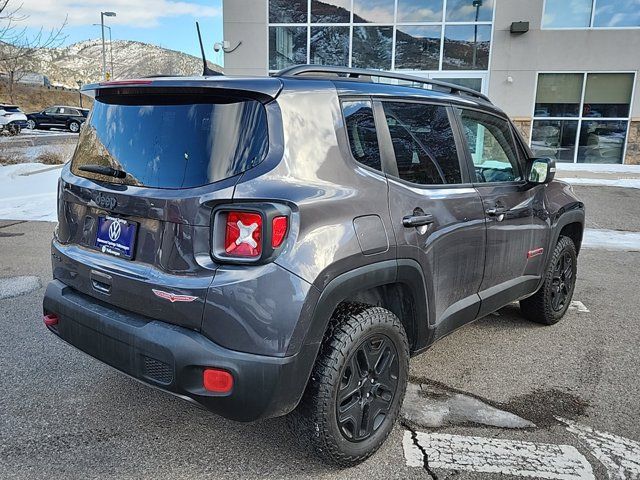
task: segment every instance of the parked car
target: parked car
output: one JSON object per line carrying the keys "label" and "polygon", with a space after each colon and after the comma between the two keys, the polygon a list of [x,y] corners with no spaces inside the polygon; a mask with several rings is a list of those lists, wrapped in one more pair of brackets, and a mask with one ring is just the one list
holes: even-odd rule
{"label": "parked car", "polygon": [[29,129],[42,129],[46,130],[52,128],[67,129],[74,133],[79,132],[81,126],[86,120],[89,110],[75,107],[63,106],[52,106],[40,112],[31,113],[27,114],[27,121]]}
{"label": "parked car", "polygon": [[[289,414],[297,434],[310,438],[321,458],[344,467],[355,464],[372,455],[386,439],[399,415],[409,374],[409,359],[456,329],[517,300],[525,317],[548,326],[561,320],[573,295],[585,219],[584,206],[566,183],[554,180],[555,162],[534,157],[509,118],[480,93],[462,87],[394,73],[301,65],[265,78],[204,77],[200,79],[166,78],[110,82],[84,87],[96,97],[91,118],[82,131],[72,162],[63,168],[59,187],[58,224],[52,244],[53,281],[47,287],[43,304],[44,321],[50,331],[77,348],[135,378],[199,404],[227,418],[245,422]],[[408,85],[373,82],[381,76],[401,80]]]}
{"label": "parked car", "polygon": [[27,127],[27,118],[17,105],[0,104],[0,132],[6,132],[10,135],[16,135],[20,133],[21,129]]}

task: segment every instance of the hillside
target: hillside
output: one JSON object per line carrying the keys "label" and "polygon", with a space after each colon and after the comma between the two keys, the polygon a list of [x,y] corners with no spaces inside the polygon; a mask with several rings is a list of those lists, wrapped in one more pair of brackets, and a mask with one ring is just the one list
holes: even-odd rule
{"label": "hillside", "polygon": [[[141,42],[118,40],[113,42],[113,78],[133,78],[154,75],[199,75],[202,71],[202,59],[184,53]],[[32,70],[47,76],[52,83],[77,88],[76,80],[81,80],[85,83],[92,83],[100,80],[102,67],[102,44],[100,39],[79,42],[65,47],[48,49],[38,52],[38,56],[35,60]],[[221,72],[221,67],[210,62],[210,67]],[[109,49],[107,43],[107,68],[110,69]]]}
{"label": "hillside", "polygon": [[[42,87],[32,87],[18,84],[14,86],[14,90],[13,101],[9,97],[7,84],[0,80],[0,103],[15,103],[25,112],[33,112],[40,111],[53,105],[58,105],[79,106],[79,96],[77,91],[69,91],[49,89]],[[93,102],[90,97],[84,96],[82,102],[84,108],[90,108]]]}

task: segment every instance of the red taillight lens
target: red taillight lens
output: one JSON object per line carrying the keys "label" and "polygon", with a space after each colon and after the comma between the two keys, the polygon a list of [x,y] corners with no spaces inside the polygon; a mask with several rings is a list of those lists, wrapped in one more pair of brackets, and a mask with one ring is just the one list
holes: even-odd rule
{"label": "red taillight lens", "polygon": [[272,223],[272,236],[271,243],[273,248],[277,248],[282,244],[287,232],[288,224],[288,218],[285,216],[278,216],[273,218]]}
{"label": "red taillight lens", "polygon": [[232,390],[233,384],[233,377],[228,371],[212,368],[206,368],[203,373],[203,385],[206,390],[218,393],[226,393]]}
{"label": "red taillight lens", "polygon": [[243,212],[236,212],[232,211],[227,214],[224,249],[229,256],[248,257],[256,257],[260,256],[262,249],[262,217],[259,213]]}

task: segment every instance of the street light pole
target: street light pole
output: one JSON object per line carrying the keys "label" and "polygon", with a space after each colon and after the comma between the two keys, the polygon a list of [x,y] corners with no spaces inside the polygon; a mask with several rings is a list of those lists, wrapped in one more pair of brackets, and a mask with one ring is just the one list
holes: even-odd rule
{"label": "street light pole", "polygon": [[82,99],[81,88],[83,84],[82,80],[77,80],[76,82],[78,85],[79,98],[80,108],[83,108]]}
{"label": "street light pole", "polygon": [[92,24],[93,26],[97,26],[105,28],[109,31],[109,47],[110,65],[110,69],[111,77],[113,78],[114,67],[113,66],[113,61],[112,40],[112,28],[109,26],[98,23],[96,24]]}
{"label": "street light pole", "polygon": [[110,12],[101,12],[101,23],[102,45],[102,60],[103,66],[102,70],[103,76],[103,80],[106,80],[106,59],[105,42],[104,27],[105,29],[104,20],[104,16],[111,17],[115,17],[117,13],[109,11]]}
{"label": "street light pole", "polygon": [[477,46],[478,26],[477,24],[479,16],[479,10],[482,5],[483,1],[481,0],[473,0],[472,4],[476,9],[475,16],[474,33],[473,56],[472,64],[475,68],[477,61]]}

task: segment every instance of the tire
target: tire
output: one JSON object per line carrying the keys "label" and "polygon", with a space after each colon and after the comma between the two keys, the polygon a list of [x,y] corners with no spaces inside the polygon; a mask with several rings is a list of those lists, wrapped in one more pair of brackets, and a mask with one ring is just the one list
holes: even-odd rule
{"label": "tire", "polygon": [[73,121],[69,123],[69,130],[74,133],[78,133],[80,129],[80,124],[77,122]]}
{"label": "tire", "polygon": [[532,296],[520,301],[520,309],[525,318],[540,324],[549,325],[556,324],[565,314],[571,302],[574,290],[577,273],[577,255],[575,245],[569,237],[561,236],[554,249],[545,274],[544,282],[538,291]]}
{"label": "tire", "polygon": [[37,127],[37,125],[35,121],[31,119],[30,119],[27,121],[28,127],[30,130],[35,130]]}
{"label": "tire", "polygon": [[353,466],[365,460],[378,450],[391,432],[400,412],[406,389],[409,365],[409,350],[407,337],[401,322],[394,314],[384,308],[358,304],[343,304],[335,312],[323,342],[310,379],[300,404],[289,417],[289,425],[300,439],[310,439],[311,444],[321,459],[328,463],[343,467]]}

